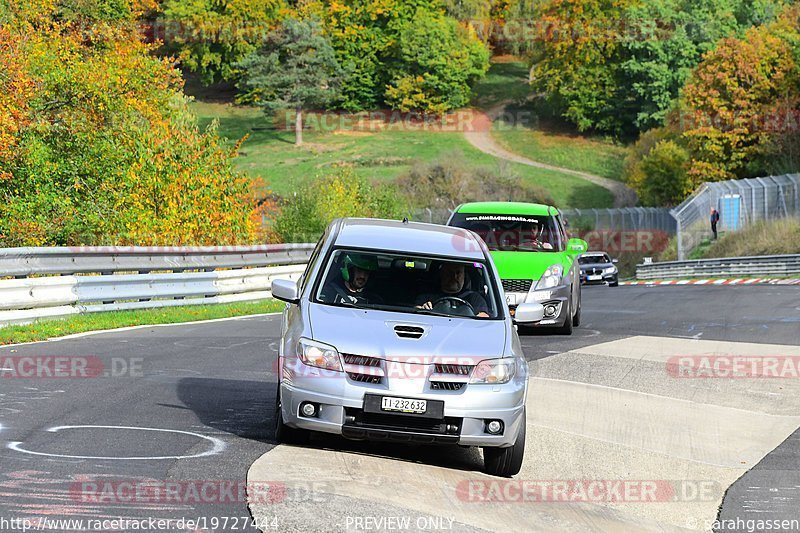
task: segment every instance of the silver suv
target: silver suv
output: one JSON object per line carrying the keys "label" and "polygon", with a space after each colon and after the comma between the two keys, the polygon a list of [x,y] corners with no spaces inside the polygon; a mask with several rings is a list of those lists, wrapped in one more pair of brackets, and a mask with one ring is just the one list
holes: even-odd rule
{"label": "silver suv", "polygon": [[[463,229],[417,223],[361,219],[343,219],[332,222],[317,245],[300,281],[275,280],[272,285],[273,296],[288,303],[283,314],[276,420],[278,442],[300,442],[312,431],[338,434],[350,439],[453,444],[483,447],[485,470],[493,475],[512,476],[521,470],[525,440],[525,403],[529,375],[518,336],[506,306],[502,285],[485,243],[475,234]],[[525,303],[516,309],[516,318],[526,323],[543,320],[542,305]]]}

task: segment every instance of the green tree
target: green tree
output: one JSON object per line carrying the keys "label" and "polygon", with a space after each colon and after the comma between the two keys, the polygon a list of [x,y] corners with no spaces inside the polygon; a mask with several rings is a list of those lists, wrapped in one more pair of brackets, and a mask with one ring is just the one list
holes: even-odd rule
{"label": "green tree", "polygon": [[255,50],[269,32],[275,29],[288,10],[285,0],[166,0],[163,4],[163,17],[156,22],[158,36],[163,38],[166,52],[177,56],[184,68],[199,74],[203,82],[230,81],[238,79],[237,63]]}
{"label": "green tree", "polygon": [[631,115],[624,117],[625,123],[632,126],[631,130],[642,131],[664,124],[667,115],[692,71],[700,62],[704,54],[712,50],[720,39],[730,36],[740,36],[748,28],[774,19],[779,3],[773,0],[650,0],[632,5],[625,11],[623,20],[624,30],[619,51],[620,70],[619,75],[620,99],[630,102]]}
{"label": "green tree", "polygon": [[661,140],[653,148],[641,161],[641,169],[644,177],[642,186],[637,192],[642,203],[649,206],[673,206],[679,204],[691,191],[692,186],[687,176],[687,167],[689,160],[689,154],[685,149],[672,140]]}
{"label": "green tree", "polygon": [[489,51],[471,30],[446,17],[425,12],[420,12],[407,23],[400,32],[389,71],[391,80],[386,90],[386,102],[393,107],[402,111],[419,110],[437,114],[468,105],[471,93],[471,84],[487,72],[489,65]]}
{"label": "green tree", "polygon": [[333,49],[328,41],[322,34],[320,25],[314,21],[301,21],[294,19],[287,19],[280,28],[269,35],[264,47],[248,56],[239,63],[244,75],[238,87],[245,92],[245,98],[269,111],[280,109],[294,109],[296,114],[295,126],[297,146],[303,144],[303,110],[311,106],[323,106],[335,101],[342,76],[342,72]]}
{"label": "green tree", "polygon": [[624,113],[625,103],[616,99],[618,92],[617,80],[620,66],[617,60],[624,11],[634,0],[545,0],[541,2],[526,1],[513,15],[527,28],[536,20],[535,31],[524,47],[532,59],[532,84],[534,88],[545,93],[550,101],[562,111],[563,116],[583,131],[594,129],[618,132],[622,126],[619,117]]}
{"label": "green tree", "polygon": [[[346,77],[336,106],[349,111],[372,109],[385,105],[396,106],[407,99],[411,103],[424,100],[424,106],[409,105],[408,108],[450,107],[442,90],[455,90],[454,101],[460,101],[462,97],[461,81],[442,64],[446,61],[454,61],[471,71],[476,57],[487,53],[474,32],[465,25],[458,25],[452,17],[446,16],[442,0],[349,0],[345,2],[328,0],[314,0],[298,4],[299,17],[316,17],[320,19]],[[459,7],[457,1],[450,6],[467,14],[482,3],[478,0],[468,0]],[[415,31],[426,38],[444,38],[446,46],[434,40],[413,37]],[[423,51],[422,46],[426,46],[440,55]],[[475,80],[471,72],[467,77],[469,83]],[[471,57],[464,63],[461,55]]]}

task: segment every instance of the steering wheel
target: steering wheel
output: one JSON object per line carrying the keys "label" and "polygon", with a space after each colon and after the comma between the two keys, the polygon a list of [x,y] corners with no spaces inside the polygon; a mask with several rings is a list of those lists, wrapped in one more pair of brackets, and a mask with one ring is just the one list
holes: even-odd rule
{"label": "steering wheel", "polygon": [[459,306],[466,306],[471,313],[471,316],[475,316],[476,313],[472,305],[468,302],[461,298],[452,296],[446,296],[438,299],[432,303],[433,309],[441,303],[447,302],[451,302],[458,305],[453,305],[450,307],[455,308]]}

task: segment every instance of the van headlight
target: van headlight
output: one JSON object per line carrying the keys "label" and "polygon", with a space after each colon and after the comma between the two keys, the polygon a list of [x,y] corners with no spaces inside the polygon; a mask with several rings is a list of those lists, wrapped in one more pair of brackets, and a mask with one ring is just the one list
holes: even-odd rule
{"label": "van headlight", "polygon": [[501,384],[508,383],[514,376],[516,372],[516,362],[514,358],[503,358],[501,359],[494,359],[482,361],[476,365],[471,374],[470,380],[470,384]]}
{"label": "van headlight", "polygon": [[298,342],[297,350],[297,354],[303,363],[309,366],[341,372],[343,370],[339,353],[335,347],[311,340],[302,337]]}
{"label": "van headlight", "polygon": [[563,275],[563,266],[558,263],[547,268],[537,284],[535,290],[547,289],[559,286]]}

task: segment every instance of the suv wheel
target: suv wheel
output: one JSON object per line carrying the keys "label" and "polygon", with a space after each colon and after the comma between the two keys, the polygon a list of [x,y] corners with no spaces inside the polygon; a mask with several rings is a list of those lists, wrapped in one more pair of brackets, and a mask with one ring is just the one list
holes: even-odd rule
{"label": "suv wheel", "polygon": [[526,420],[525,411],[523,410],[522,420],[523,422],[514,444],[507,448],[489,447],[483,447],[484,467],[485,472],[491,475],[503,477],[510,477],[520,472],[524,456],[526,429]]}

